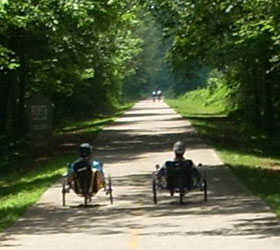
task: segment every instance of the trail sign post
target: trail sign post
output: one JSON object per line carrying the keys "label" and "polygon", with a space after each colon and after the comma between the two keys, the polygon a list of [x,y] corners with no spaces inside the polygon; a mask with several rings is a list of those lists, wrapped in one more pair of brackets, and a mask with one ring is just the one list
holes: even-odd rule
{"label": "trail sign post", "polygon": [[37,94],[30,99],[28,106],[28,111],[30,130],[31,137],[32,147],[36,152],[40,153],[51,152],[53,147],[52,122],[52,104],[43,94]]}

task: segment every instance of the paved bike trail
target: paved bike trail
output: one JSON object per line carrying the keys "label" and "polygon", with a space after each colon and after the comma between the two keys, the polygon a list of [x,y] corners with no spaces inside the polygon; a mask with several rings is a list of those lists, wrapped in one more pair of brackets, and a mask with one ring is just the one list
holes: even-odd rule
{"label": "paved bike trail", "polygon": [[[66,249],[127,250],[137,249],[142,250],[172,250],[177,249],[210,250],[230,249],[239,250],[251,249],[260,250],[280,250],[280,222],[264,202],[250,193],[230,172],[213,150],[203,143],[190,123],[177,114],[163,102],[153,102],[148,99],[137,103],[134,107],[101,133],[98,140],[94,142],[96,158],[104,163],[106,174],[111,174],[113,183],[114,204],[110,205],[108,198],[102,190],[93,199],[91,206],[87,207],[81,206],[83,199],[71,193],[67,195],[67,207],[61,207],[61,183],[56,183],[44,194],[39,202],[27,211],[23,217],[6,231],[0,235],[0,250],[62,250]],[[172,148],[173,143],[179,139],[186,142],[188,149],[185,155],[198,163],[202,163],[206,165],[205,169],[209,185],[209,201],[204,203],[202,193],[198,191],[188,193],[185,198],[185,203],[180,206],[178,197],[171,198],[167,193],[159,193],[159,203],[155,205],[152,201],[151,174],[155,165],[173,157]]]}

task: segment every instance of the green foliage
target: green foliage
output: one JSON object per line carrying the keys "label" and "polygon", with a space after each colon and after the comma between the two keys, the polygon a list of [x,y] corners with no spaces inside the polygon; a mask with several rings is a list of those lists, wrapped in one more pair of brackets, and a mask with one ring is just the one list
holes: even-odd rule
{"label": "green foliage", "polygon": [[279,34],[279,14],[280,6],[278,1],[272,0],[257,1],[253,0],[245,1],[239,0],[206,1],[202,0],[192,1],[150,0],[142,2],[154,15],[162,25],[166,36],[173,38],[173,43],[168,55],[174,68],[184,71],[186,76],[191,76],[195,71],[195,67],[200,67],[204,65],[211,69],[217,69],[224,72],[228,80],[226,84],[233,88],[232,105],[239,109],[239,115],[243,115],[244,119],[248,118],[255,121],[256,125],[265,128],[270,134],[279,120],[278,116],[279,110],[279,86],[278,80],[280,73],[279,55],[280,51]]}
{"label": "green foliage", "polygon": [[13,58],[14,53],[8,49],[0,45],[0,63],[1,67],[0,69],[2,70],[6,68],[6,69],[13,70],[20,66],[19,65],[14,57]]}
{"label": "green foliage", "polygon": [[10,168],[9,174],[3,176],[3,172],[0,183],[1,187],[0,198],[0,231],[10,225],[18,219],[25,212],[27,208],[34,204],[40,198],[43,193],[54,181],[58,180],[65,171],[67,162],[69,162],[73,160],[75,156],[73,155],[65,155],[56,158],[45,163],[41,164],[34,169],[28,169],[28,167],[21,163],[21,168],[16,171]]}
{"label": "green foliage", "polygon": [[[206,115],[217,115],[217,116],[221,115],[223,116],[227,114],[226,106],[227,100],[227,89],[222,85],[214,87],[213,86],[192,91],[186,93],[177,99],[168,100],[168,103],[175,107],[181,113],[186,114],[190,116],[194,116],[196,115],[201,116]],[[211,80],[214,81],[214,79]],[[214,95],[213,93],[214,90]]]}
{"label": "green foliage", "polygon": [[[140,24],[139,19],[141,10],[136,1],[68,0],[45,0],[39,1],[34,0],[30,1],[1,1],[0,13],[0,36],[1,40],[0,49],[0,100],[0,114],[3,118],[0,122],[0,129],[6,131],[13,127],[12,135],[24,134],[24,126],[20,127],[21,133],[16,133],[17,124],[25,124],[23,112],[26,106],[26,100],[36,92],[40,92],[46,95],[54,104],[56,117],[69,114],[77,116],[80,114],[84,117],[90,113],[99,113],[111,111],[122,102],[124,91],[130,80],[143,65],[139,56],[143,50],[142,46],[144,35],[140,36],[134,32]],[[148,75],[142,75],[143,82],[147,81]],[[130,86],[132,93],[138,86]]]}
{"label": "green foliage", "polygon": [[[208,113],[213,114],[217,113],[217,114],[221,113],[226,114],[230,113],[234,110],[234,106],[230,106],[231,91],[225,82],[225,79],[222,78],[221,74],[217,74],[214,72],[212,72],[206,83],[204,88],[198,88],[195,90],[187,92],[179,96],[179,99],[182,104],[187,105],[193,106],[193,102],[197,104],[198,110],[194,109],[195,114],[199,110],[206,114]],[[174,104],[173,102],[177,102],[175,100],[170,101]],[[184,106],[181,107],[184,109]]]}

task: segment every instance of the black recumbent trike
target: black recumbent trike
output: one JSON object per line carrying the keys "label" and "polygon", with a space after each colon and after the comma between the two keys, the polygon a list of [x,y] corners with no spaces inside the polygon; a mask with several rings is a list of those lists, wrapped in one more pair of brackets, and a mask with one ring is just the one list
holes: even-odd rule
{"label": "black recumbent trike", "polygon": [[109,197],[110,203],[113,204],[112,183],[110,175],[105,181],[105,177],[99,172],[95,169],[91,167],[90,163],[86,160],[77,162],[74,166],[74,171],[70,179],[67,174],[63,174],[62,187],[62,205],[65,206],[66,204],[66,194],[73,190],[75,194],[84,198],[84,205],[87,206],[89,202],[91,202],[93,196],[96,195],[99,190],[103,189]]}
{"label": "black recumbent trike", "polygon": [[179,193],[179,200],[180,204],[183,204],[183,198],[188,192],[196,189],[202,191],[203,195],[204,201],[207,201],[207,187],[206,172],[202,170],[203,165],[199,164],[196,168],[191,161],[185,160],[183,161],[166,161],[164,169],[160,169],[158,164],[156,166],[156,170],[152,174],[152,182],[153,200],[156,205],[158,202],[158,194],[162,191],[169,191],[170,195],[174,197],[174,193]]}

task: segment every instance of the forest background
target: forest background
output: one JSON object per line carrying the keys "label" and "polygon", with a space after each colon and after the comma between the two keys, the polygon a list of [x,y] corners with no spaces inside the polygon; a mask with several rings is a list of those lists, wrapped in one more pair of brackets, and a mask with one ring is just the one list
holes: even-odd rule
{"label": "forest background", "polygon": [[70,119],[81,119],[90,116],[98,116],[115,112],[125,101],[149,95],[153,89],[159,88],[176,96],[183,95],[186,91],[205,86],[212,94],[219,88],[224,89],[224,110],[228,116],[235,117],[243,124],[249,124],[268,135],[274,135],[279,130],[280,110],[279,94],[280,44],[280,23],[279,0],[219,0],[213,1],[199,0],[195,1],[147,0],[122,1],[116,0],[41,0],[24,0],[18,1],[0,0],[0,129],[0,154],[4,154],[16,145],[28,142],[28,130],[26,118],[26,102],[36,93],[41,93],[48,97],[53,104],[56,123]]}
{"label": "forest background", "polygon": [[69,0],[17,1],[1,0],[0,5],[0,71],[0,123],[1,139],[16,140],[22,138],[26,131],[25,112],[27,99],[37,92],[43,93],[53,102],[55,111],[60,120],[69,117],[87,116],[88,112],[97,114],[106,112],[123,101],[125,96],[138,98],[151,92],[152,88],[172,89],[177,95],[195,87],[208,85],[214,91],[218,84],[227,85],[228,110],[253,121],[257,127],[265,129],[268,133],[273,134],[279,122],[279,86],[278,82],[280,63],[280,56],[279,2],[275,0],[262,0],[172,1],[163,0],[127,1]]}

